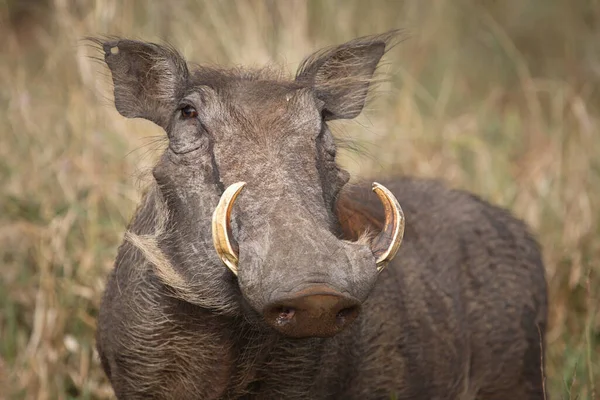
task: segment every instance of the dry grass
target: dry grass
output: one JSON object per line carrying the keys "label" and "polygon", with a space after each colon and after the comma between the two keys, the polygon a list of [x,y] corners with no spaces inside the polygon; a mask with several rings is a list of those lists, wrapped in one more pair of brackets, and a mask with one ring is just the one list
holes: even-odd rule
{"label": "dry grass", "polygon": [[[0,71],[0,181],[3,189],[0,195],[0,397],[33,399],[104,398],[111,394],[94,352],[95,319],[102,288],[127,222],[138,199],[139,179],[163,145],[160,130],[148,122],[127,120],[117,115],[111,103],[107,70],[87,57],[89,51],[79,40],[88,35],[117,34],[172,42],[192,61],[229,64],[279,62],[293,71],[305,54],[321,46],[396,27],[409,27],[414,37],[389,53],[385,69],[392,78],[364,118],[336,128],[342,137],[351,139],[362,151],[342,153],[342,163],[356,175],[380,175],[400,172],[443,179],[509,208],[530,224],[544,247],[551,297],[551,323],[546,360],[547,384],[553,399],[592,399],[600,395],[600,263],[600,2],[592,0],[468,1],[257,1],[165,2],[48,0],[36,1],[0,0],[0,32],[3,38]],[[26,12],[31,2],[38,12]]]}

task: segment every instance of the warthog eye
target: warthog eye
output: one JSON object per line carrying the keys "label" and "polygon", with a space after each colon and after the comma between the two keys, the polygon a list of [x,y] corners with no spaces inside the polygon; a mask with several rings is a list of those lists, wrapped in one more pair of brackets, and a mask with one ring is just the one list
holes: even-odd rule
{"label": "warthog eye", "polygon": [[181,114],[182,118],[186,119],[195,118],[199,115],[198,114],[197,110],[193,107],[189,105],[187,105],[182,108],[181,109]]}

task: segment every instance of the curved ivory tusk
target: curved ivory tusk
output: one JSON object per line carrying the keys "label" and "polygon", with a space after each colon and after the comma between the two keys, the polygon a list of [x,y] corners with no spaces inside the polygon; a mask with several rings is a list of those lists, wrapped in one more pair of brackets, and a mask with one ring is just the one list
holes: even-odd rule
{"label": "curved ivory tusk", "polygon": [[403,239],[405,224],[404,214],[400,205],[397,199],[389,190],[379,183],[374,182],[372,190],[375,192],[383,204],[385,212],[385,222],[383,230],[374,239],[371,245],[371,249],[376,259],[377,271],[381,272],[394,257],[399,249]]}
{"label": "curved ivory tusk", "polygon": [[229,186],[223,193],[216,208],[215,208],[212,219],[212,234],[214,247],[219,257],[226,266],[237,276],[238,254],[239,249],[237,243],[233,237],[231,231],[231,227],[230,220],[232,207],[237,197],[245,185],[245,182],[238,182]]}

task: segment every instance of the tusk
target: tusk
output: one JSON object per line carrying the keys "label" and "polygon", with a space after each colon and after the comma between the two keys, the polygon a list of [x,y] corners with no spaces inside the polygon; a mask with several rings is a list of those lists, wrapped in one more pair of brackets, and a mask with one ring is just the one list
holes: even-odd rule
{"label": "tusk", "polygon": [[231,227],[230,220],[232,207],[237,197],[245,185],[245,182],[238,182],[229,186],[223,193],[216,208],[215,208],[212,219],[212,234],[214,247],[219,257],[226,266],[237,276],[238,254],[239,249],[237,243],[233,237],[231,231]]}
{"label": "tusk", "polygon": [[394,257],[399,249],[403,239],[405,224],[404,214],[400,205],[397,199],[389,190],[379,183],[373,182],[373,189],[383,204],[385,212],[385,222],[383,230],[374,239],[371,245],[371,249],[376,259],[377,272],[381,272]]}

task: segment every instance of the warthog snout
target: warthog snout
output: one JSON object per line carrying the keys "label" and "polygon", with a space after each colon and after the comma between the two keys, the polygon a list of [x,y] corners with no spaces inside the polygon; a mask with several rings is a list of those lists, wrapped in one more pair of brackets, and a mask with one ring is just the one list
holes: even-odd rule
{"label": "warthog snout", "polygon": [[360,311],[360,304],[358,300],[322,285],[315,285],[269,303],[264,309],[263,314],[266,321],[274,328],[282,333],[292,337],[330,337],[340,332],[356,318]]}
{"label": "warthog snout", "polygon": [[[221,261],[237,276],[241,291],[246,299],[257,312],[262,314],[268,324],[282,334],[293,337],[330,337],[342,331],[358,316],[361,302],[365,300],[379,273],[395,256],[400,246],[404,230],[404,216],[396,198],[391,192],[381,185],[374,183],[373,188],[384,208],[385,222],[383,229],[371,240],[361,240],[354,242],[341,240],[321,225],[312,221],[306,212],[299,207],[295,209],[296,216],[290,215],[285,208],[263,208],[252,218],[243,213],[244,209],[256,204],[253,197],[261,191],[249,184],[250,190],[254,189],[240,206],[239,218],[246,233],[232,231],[232,210],[246,183],[238,182],[226,188],[213,214],[212,223],[212,234],[214,247]],[[289,193],[280,206],[299,201]],[[248,245],[248,237],[254,244]],[[239,244],[235,237],[241,237]]]}

